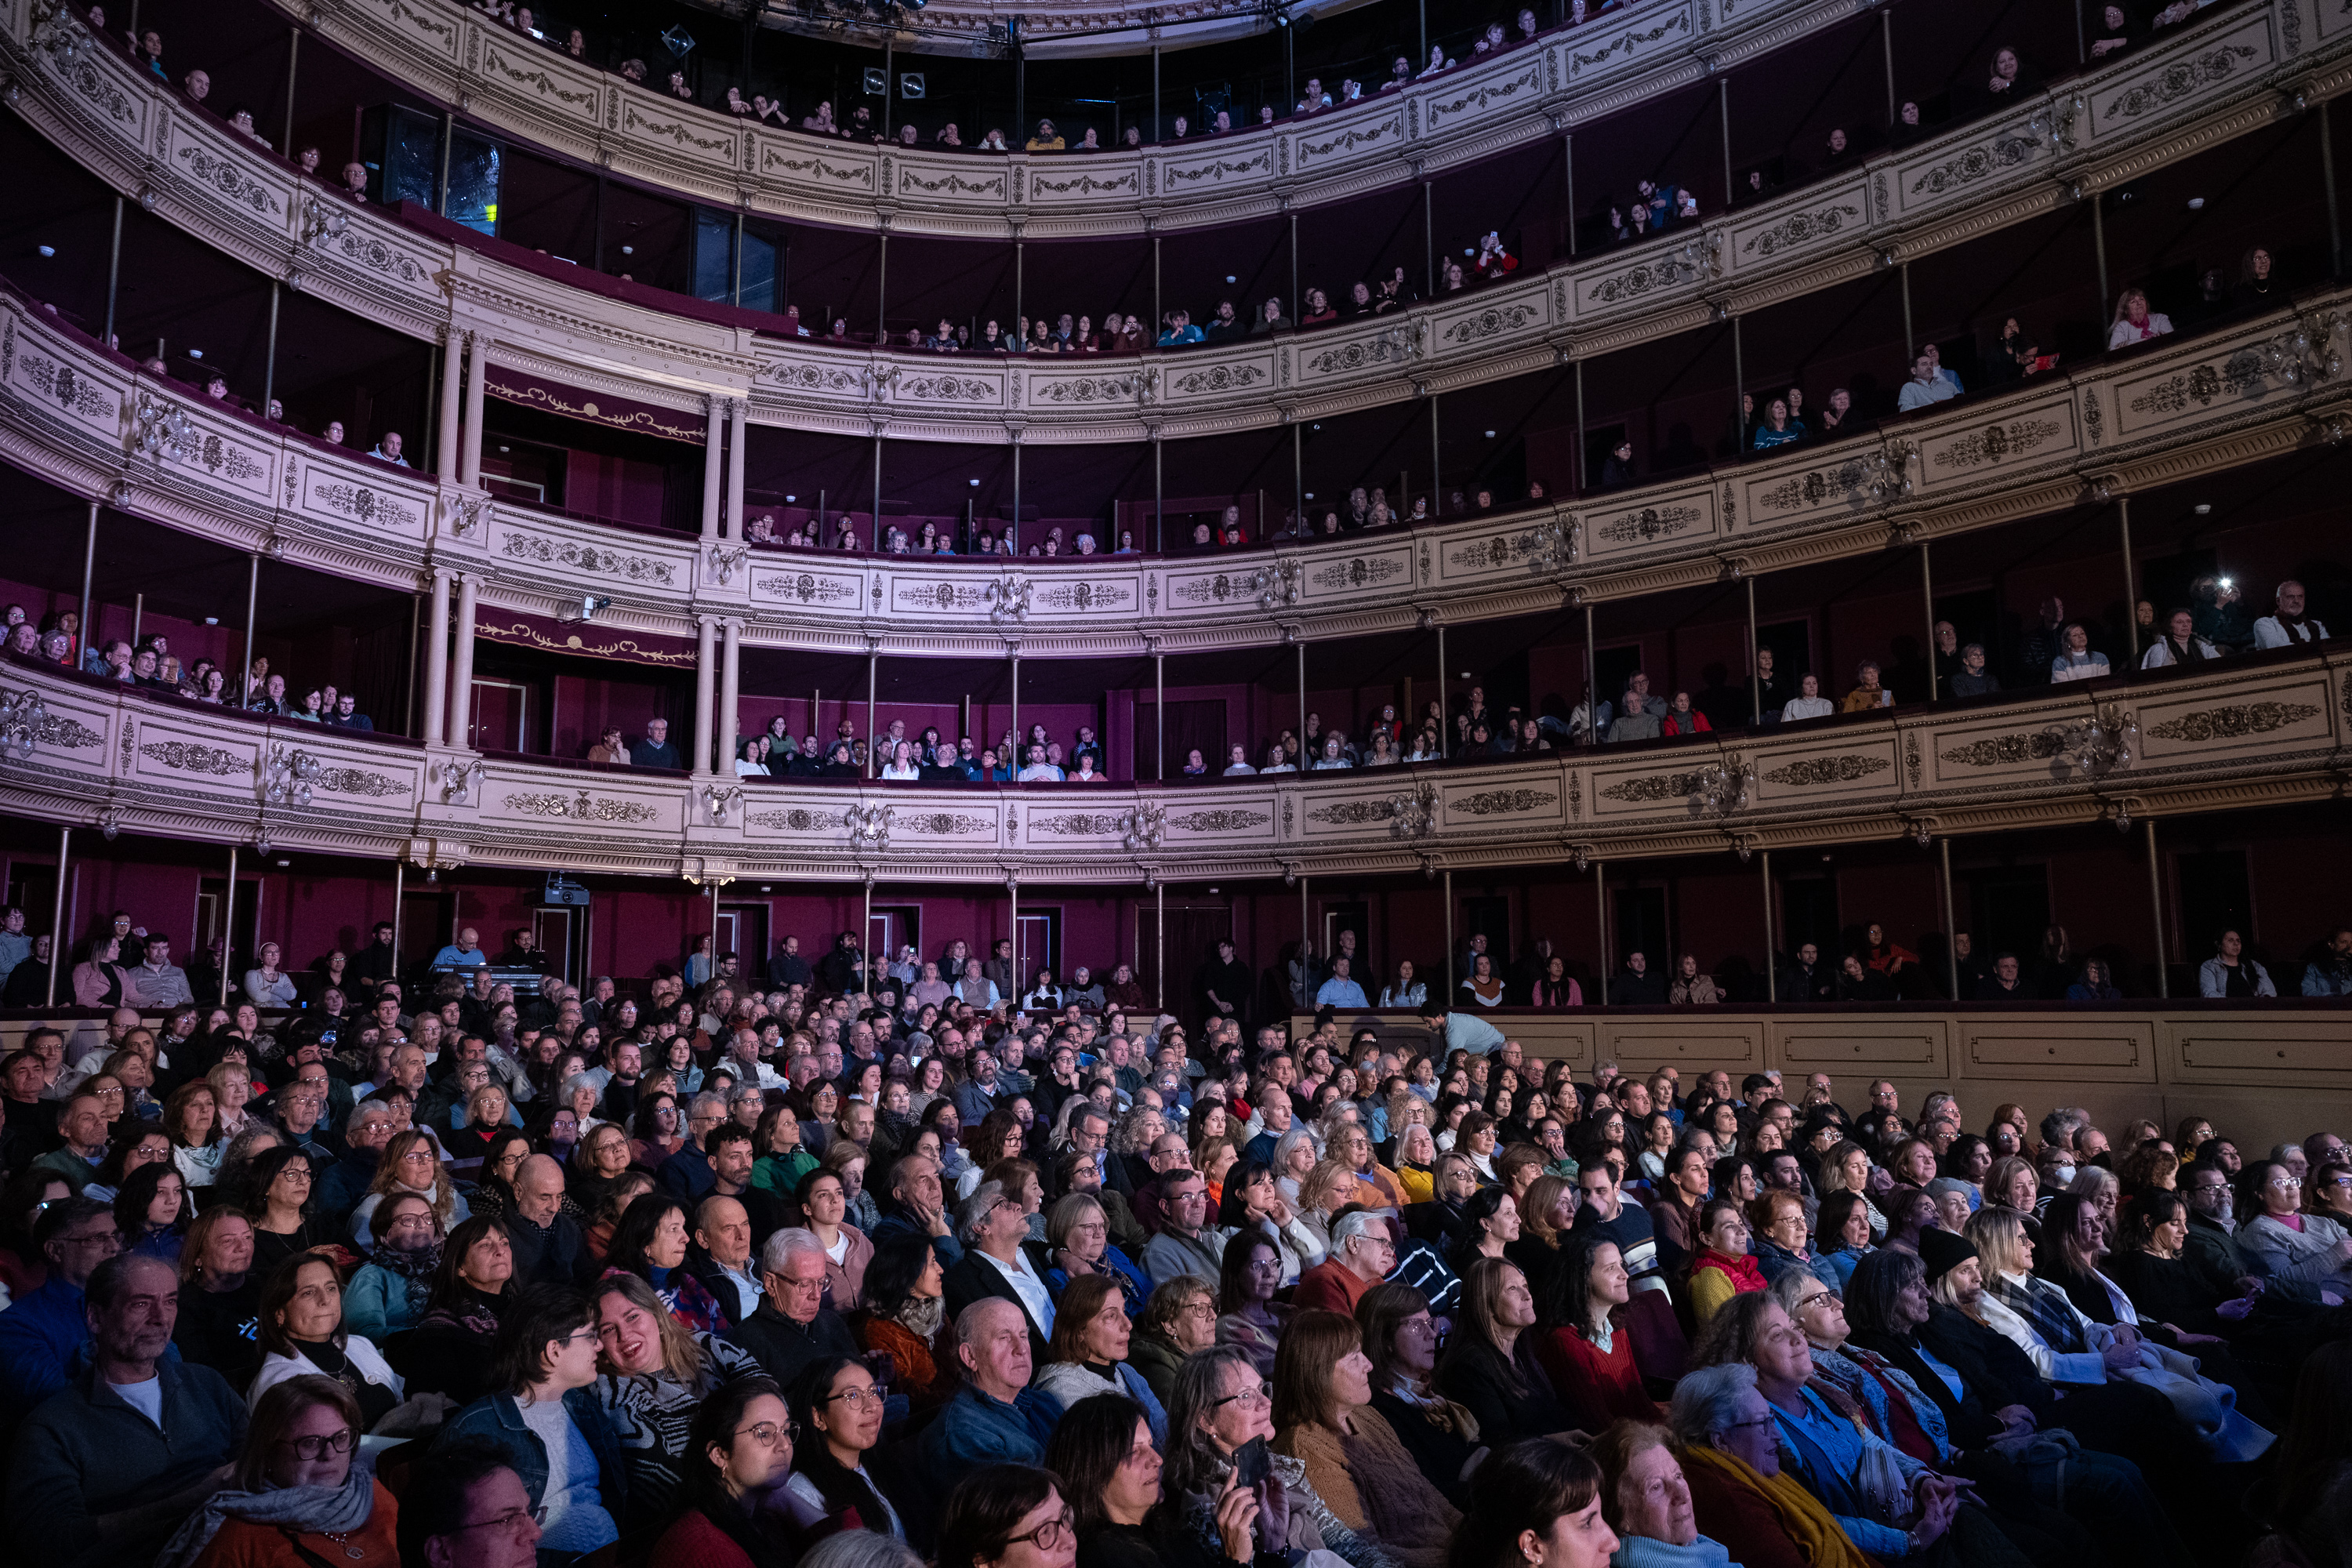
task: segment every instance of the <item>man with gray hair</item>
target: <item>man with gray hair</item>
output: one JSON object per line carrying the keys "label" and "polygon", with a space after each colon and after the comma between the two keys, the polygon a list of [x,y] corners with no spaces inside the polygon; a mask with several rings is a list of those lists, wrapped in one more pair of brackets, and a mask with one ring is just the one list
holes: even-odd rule
{"label": "man with gray hair", "polygon": [[354,1104],[345,1121],[343,1152],[318,1175],[314,1198],[320,1212],[331,1217],[349,1214],[364,1198],[374,1177],[382,1152],[397,1129],[398,1117],[388,1100],[372,1096]]}
{"label": "man with gray hair", "polygon": [[788,1387],[811,1363],[835,1356],[858,1357],[861,1349],[837,1310],[823,1306],[827,1258],[823,1242],[806,1227],[789,1227],[770,1236],[759,1260],[764,1300],[755,1311],[734,1329],[732,1336],[780,1384]]}
{"label": "man with gray hair", "polygon": [[1357,1301],[1374,1285],[1381,1281],[1396,1267],[1397,1250],[1387,1221],[1378,1211],[1360,1207],[1345,1209],[1330,1226],[1330,1252],[1326,1260],[1302,1275],[1292,1300],[1294,1311],[1318,1307],[1352,1317]]}
{"label": "man with gray hair", "polygon": [[2039,1126],[2044,1146],[2071,1150],[2077,1131],[2090,1124],[2088,1112],[2079,1108],[2060,1107],[2044,1115]]}
{"label": "man with gray hair", "polygon": [[971,1303],[989,1299],[1007,1300],[1020,1309],[1027,1321],[1034,1362],[1044,1363],[1054,1325],[1055,1305],[1044,1278],[1045,1267],[1029,1238],[1027,1211],[1020,1199],[1006,1193],[1001,1182],[982,1182],[958,1209],[955,1231],[965,1248],[963,1257],[944,1275],[943,1287],[948,1309],[960,1317]]}
{"label": "man with gray hair", "polygon": [[712,1090],[695,1094],[687,1107],[685,1138],[680,1149],[663,1162],[657,1173],[664,1193],[691,1205],[711,1191],[717,1180],[706,1147],[709,1134],[729,1119],[727,1096]]}

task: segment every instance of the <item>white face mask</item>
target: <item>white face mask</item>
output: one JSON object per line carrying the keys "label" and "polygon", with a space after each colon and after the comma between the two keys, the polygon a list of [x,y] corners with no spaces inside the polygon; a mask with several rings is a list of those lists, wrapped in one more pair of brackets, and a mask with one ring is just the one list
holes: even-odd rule
{"label": "white face mask", "polygon": [[2050,1173],[2054,1184],[2062,1187],[2071,1184],[2076,1173],[2076,1167],[2071,1164],[2060,1164],[2053,1167]]}

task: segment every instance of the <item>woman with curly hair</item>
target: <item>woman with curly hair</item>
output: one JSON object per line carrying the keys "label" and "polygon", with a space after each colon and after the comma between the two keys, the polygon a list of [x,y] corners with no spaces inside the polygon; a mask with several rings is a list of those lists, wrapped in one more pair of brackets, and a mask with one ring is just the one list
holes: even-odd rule
{"label": "woman with curly hair", "polygon": [[246,1165],[234,1206],[251,1217],[254,1230],[253,1272],[267,1279],[285,1260],[330,1239],[310,1213],[313,1189],[310,1163],[299,1150],[278,1142],[258,1147]]}

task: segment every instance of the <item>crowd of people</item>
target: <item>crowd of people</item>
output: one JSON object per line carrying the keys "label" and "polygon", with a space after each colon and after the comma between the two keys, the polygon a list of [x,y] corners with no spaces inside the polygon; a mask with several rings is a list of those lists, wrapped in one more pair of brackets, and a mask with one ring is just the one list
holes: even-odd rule
{"label": "crowd of people", "polygon": [[0,647],[15,658],[71,669],[79,667],[83,673],[192,701],[364,731],[374,729],[369,715],[359,710],[357,695],[327,683],[296,688],[263,657],[255,657],[241,686],[233,668],[202,656],[184,665],[172,650],[168,633],[148,633],[134,643],[129,638],[101,638],[82,648],[79,612],[62,609],[35,621],[21,604],[6,605]]}
{"label": "crowd of people", "polygon": [[299,1008],[121,1010],[75,1061],[64,1028],[37,1025],[0,1063],[0,1402],[14,1546],[72,1568],[400,1562],[411,1568],[646,1562],[658,1568],[1207,1568],[1339,1560],[1353,1568],[2083,1563],[2336,1563],[2352,1531],[2352,1151],[2329,1131],[2249,1153],[2205,1115],[2101,1130],[2082,1109],[1993,1106],[1979,1137],[1949,1091],[1916,1102],[1883,1079],[1849,1107],[1828,1073],[1572,1070],[1440,1004],[1397,1033],[1252,1015],[1226,945],[1202,973],[1210,1015],[1196,1035],[1146,1007],[1130,974],[1013,994],[1009,942],[983,960],[961,941],[871,974],[851,932],[813,963],[789,938],[756,981],[706,952],[623,995],[604,977],[585,995],[513,947],[537,988],[498,985],[471,931],[404,976],[383,926]]}

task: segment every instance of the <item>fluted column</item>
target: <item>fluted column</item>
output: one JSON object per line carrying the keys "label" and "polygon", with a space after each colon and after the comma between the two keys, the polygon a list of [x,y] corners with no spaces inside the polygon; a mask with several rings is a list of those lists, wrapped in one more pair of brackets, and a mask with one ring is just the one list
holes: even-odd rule
{"label": "fluted column", "polygon": [[726,513],[723,536],[730,541],[739,541],[745,537],[745,437],[749,398],[730,399],[730,440],[727,465]]}
{"label": "fluted column", "polygon": [[427,744],[446,743],[448,673],[448,623],[450,605],[450,573],[436,569],[432,575],[425,631],[425,710],[423,738]]}
{"label": "fluted column", "polygon": [[724,776],[733,776],[732,762],[738,747],[741,620],[730,616],[724,623],[717,726],[718,746],[714,771]]}
{"label": "fluted column", "polygon": [[696,703],[692,748],[694,773],[711,773],[715,672],[713,660],[715,622],[713,616],[698,616],[698,644]]}
{"label": "fluted column", "polygon": [[434,464],[436,474],[445,480],[454,479],[459,461],[459,452],[462,382],[463,334],[453,326],[445,331]]}
{"label": "fluted column", "polygon": [[727,401],[713,395],[708,398],[707,430],[701,512],[701,537],[707,540],[719,539],[722,474],[722,420]]}
{"label": "fluted column", "polygon": [[451,664],[451,710],[448,744],[470,748],[471,694],[475,652],[475,634],[478,578],[472,574],[458,574],[455,650]]}
{"label": "fluted column", "polygon": [[458,482],[467,488],[479,488],[484,434],[483,420],[487,369],[487,340],[483,334],[469,331],[466,336],[470,352],[466,385],[462,464]]}

